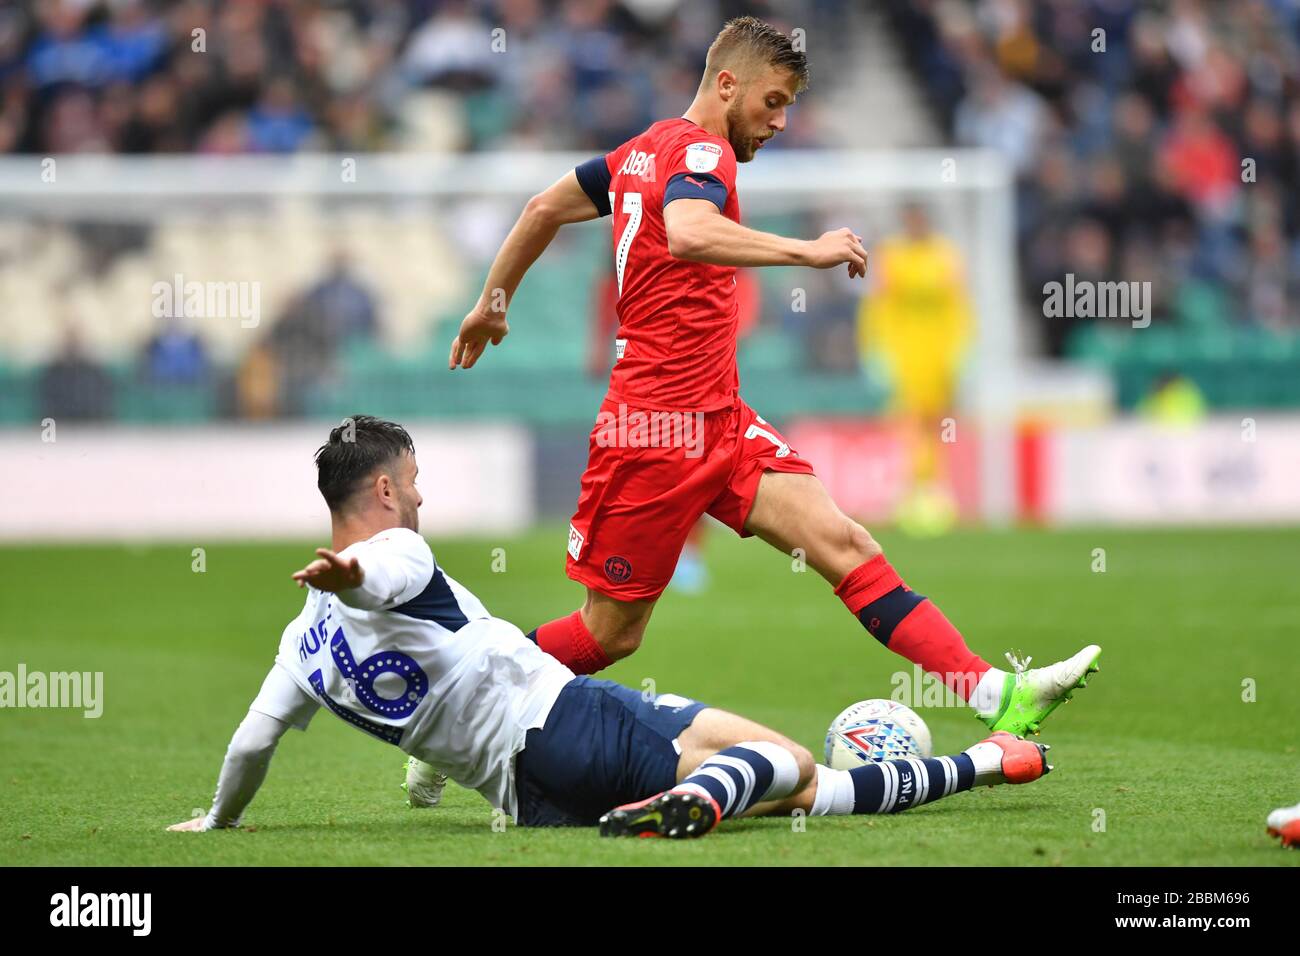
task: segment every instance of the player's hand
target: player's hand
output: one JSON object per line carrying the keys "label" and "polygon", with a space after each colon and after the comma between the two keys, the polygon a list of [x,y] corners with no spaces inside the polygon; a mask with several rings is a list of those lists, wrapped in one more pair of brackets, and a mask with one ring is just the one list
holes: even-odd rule
{"label": "player's hand", "polygon": [[301,570],[294,573],[292,577],[298,584],[300,588],[309,585],[321,591],[336,592],[352,589],[361,585],[364,579],[364,572],[355,556],[345,560],[329,549],[319,548],[315,551],[319,557]]}
{"label": "player's hand", "polygon": [[463,321],[458,334],[452,344],[449,359],[449,370],[454,370],[458,365],[466,369],[472,368],[486,348],[489,342],[497,346],[508,333],[509,329],[504,312],[484,311],[477,308],[468,314]]}
{"label": "player's hand", "polygon": [[202,832],[205,822],[205,817],[199,816],[171,826],[167,827],[167,832]]}
{"label": "player's hand", "polygon": [[862,243],[862,238],[846,227],[827,232],[808,244],[808,265],[821,269],[832,268],[846,262],[850,278],[865,277],[867,268],[867,252]]}

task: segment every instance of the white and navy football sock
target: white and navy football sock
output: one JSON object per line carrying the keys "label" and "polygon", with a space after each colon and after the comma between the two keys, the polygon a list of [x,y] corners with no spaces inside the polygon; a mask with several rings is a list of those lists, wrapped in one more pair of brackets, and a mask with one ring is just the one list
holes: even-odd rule
{"label": "white and navy football sock", "polygon": [[976,763],[971,755],[964,753],[954,756],[898,759],[866,764],[849,770],[836,770],[823,765],[817,765],[817,790],[809,815],[873,814],[900,812],[974,787],[976,778]]}
{"label": "white and navy football sock", "polygon": [[767,741],[748,741],[732,746],[706,759],[689,775],[672,789],[677,792],[693,792],[711,797],[720,808],[722,818],[737,816],[763,800],[780,799],[790,795],[798,785],[799,773],[797,762],[793,754],[782,746]]}

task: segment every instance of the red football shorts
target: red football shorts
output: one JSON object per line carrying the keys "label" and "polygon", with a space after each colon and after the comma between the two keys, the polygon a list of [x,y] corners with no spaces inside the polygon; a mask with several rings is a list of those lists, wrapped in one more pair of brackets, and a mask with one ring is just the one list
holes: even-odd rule
{"label": "red football shorts", "polygon": [[582,477],[578,506],[570,524],[566,570],[569,578],[620,600],[656,599],[668,585],[689,532],[705,513],[712,516],[746,538],[745,526],[761,476],[766,471],[813,474],[813,467],[795,453],[780,434],[739,397],[732,408],[703,413],[636,411],[606,398],[590,436],[588,465]]}

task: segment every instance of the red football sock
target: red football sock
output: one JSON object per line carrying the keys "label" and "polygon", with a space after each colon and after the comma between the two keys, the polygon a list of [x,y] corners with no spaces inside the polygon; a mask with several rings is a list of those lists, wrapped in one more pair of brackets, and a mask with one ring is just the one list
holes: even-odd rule
{"label": "red football sock", "polygon": [[968,648],[961,634],[929,599],[910,590],[881,554],[848,573],[835,591],[851,612],[855,614],[867,630],[890,649],[934,675],[965,700],[969,699],[980,679],[991,666]]}
{"label": "red football sock", "polygon": [[591,634],[582,619],[580,610],[570,615],[541,625],[532,634],[540,648],[570,668],[575,674],[582,675],[595,673],[610,664],[611,660]]}

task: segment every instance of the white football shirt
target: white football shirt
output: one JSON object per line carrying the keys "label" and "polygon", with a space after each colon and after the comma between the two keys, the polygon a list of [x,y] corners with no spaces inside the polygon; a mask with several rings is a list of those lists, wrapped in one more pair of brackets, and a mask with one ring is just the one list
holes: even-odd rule
{"label": "white football shirt", "polygon": [[395,527],[340,551],[342,558],[357,557],[365,575],[361,587],[336,594],[310,588],[303,610],[284,630],[274,666],[251,709],[304,729],[317,708],[324,706],[345,722],[435,766],[462,785],[476,790],[493,805],[517,816],[512,757],[522,748],[527,730],[542,726],[562,687],[575,677],[568,668],[541,650],[510,622],[491,617],[478,599],[439,568],[426,541],[415,531]]}

